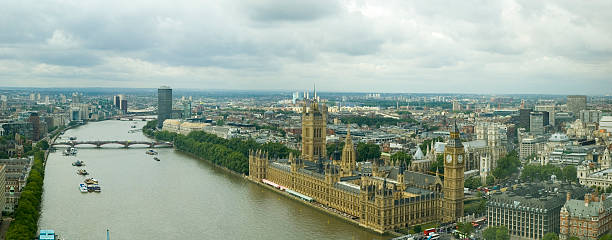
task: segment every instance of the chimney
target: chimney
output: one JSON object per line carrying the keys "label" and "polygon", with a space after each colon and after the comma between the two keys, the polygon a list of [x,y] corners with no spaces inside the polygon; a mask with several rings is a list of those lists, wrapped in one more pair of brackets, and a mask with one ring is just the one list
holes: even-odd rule
{"label": "chimney", "polygon": [[571,192],[568,191],[566,194],[566,201],[572,200],[571,199]]}
{"label": "chimney", "polygon": [[585,207],[588,207],[591,197],[591,194],[587,193],[587,195],[586,193],[584,199],[585,205]]}

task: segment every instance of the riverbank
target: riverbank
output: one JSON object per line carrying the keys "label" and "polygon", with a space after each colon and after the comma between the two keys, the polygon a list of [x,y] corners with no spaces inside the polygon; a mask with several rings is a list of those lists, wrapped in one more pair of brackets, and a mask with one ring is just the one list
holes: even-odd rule
{"label": "riverbank", "polygon": [[[325,213],[343,220],[354,225],[362,228],[373,233],[380,234],[380,236],[385,236],[385,234],[393,236],[401,236],[402,234],[390,231],[388,232],[381,232],[374,228],[362,225],[357,221],[349,217],[343,215],[342,211],[331,209],[326,206],[316,203],[309,203],[296,198],[285,192],[270,187],[259,182],[252,181],[244,174],[231,169],[209,159],[198,152],[198,154],[188,151],[183,150],[183,147],[175,141],[173,141],[175,150],[194,158],[203,160],[217,168],[234,175],[243,177],[247,181],[263,186],[275,191],[277,193],[316,209]],[[165,138],[160,139],[166,141],[171,141],[174,139],[181,139],[190,138],[183,135],[173,134],[165,132],[159,134],[155,132],[143,130],[143,133],[148,137],[156,140],[160,140],[159,135]],[[189,143],[193,146],[199,142]],[[172,139],[165,135],[173,135]],[[189,150],[192,148],[186,148]]]}

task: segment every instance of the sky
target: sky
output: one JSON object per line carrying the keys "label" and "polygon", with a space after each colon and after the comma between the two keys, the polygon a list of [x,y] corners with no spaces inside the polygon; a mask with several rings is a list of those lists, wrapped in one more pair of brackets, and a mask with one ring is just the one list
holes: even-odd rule
{"label": "sky", "polygon": [[315,83],[317,90],[341,92],[470,93],[494,94],[513,93],[576,94],[612,94],[612,0],[581,1],[485,0],[445,1],[409,1],[260,0],[171,1],[133,0],[78,1],[1,0],[0,19],[0,87],[119,87],[154,88],[163,85],[185,89],[296,90],[311,89]]}

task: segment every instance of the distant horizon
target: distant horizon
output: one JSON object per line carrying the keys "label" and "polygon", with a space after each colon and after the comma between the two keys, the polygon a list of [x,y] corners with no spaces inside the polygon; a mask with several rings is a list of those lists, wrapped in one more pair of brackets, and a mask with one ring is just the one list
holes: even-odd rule
{"label": "distant horizon", "polygon": [[[559,93],[555,94],[551,93],[462,93],[440,92],[383,92],[347,91],[321,91],[317,90],[317,93],[330,94],[340,94],[344,93],[349,94],[379,94],[402,95],[471,95],[494,96],[552,96],[565,97],[571,95],[584,95],[590,97],[612,97],[612,94],[591,94]],[[0,90],[41,90],[45,91],[54,90],[77,90],[81,89],[86,90],[90,90],[95,89],[104,90],[104,92],[110,92],[116,89],[116,93],[121,94],[120,90],[151,91],[156,91],[158,87],[152,88],[122,87],[47,87],[16,87],[0,86]],[[282,89],[274,90],[252,89],[253,90],[245,89],[205,89],[183,88],[174,88],[170,86],[173,91],[188,92],[246,92],[263,93],[267,92],[274,93],[290,93],[299,92],[301,97],[304,90],[292,90]],[[313,89],[307,89],[309,93],[313,93]]]}

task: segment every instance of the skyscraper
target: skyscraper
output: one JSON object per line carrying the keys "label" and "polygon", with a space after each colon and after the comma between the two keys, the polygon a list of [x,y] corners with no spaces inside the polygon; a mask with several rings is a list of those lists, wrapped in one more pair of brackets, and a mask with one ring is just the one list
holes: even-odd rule
{"label": "skyscraper", "polygon": [[530,115],[530,132],[533,134],[539,135],[544,134],[544,117],[545,117],[543,112],[531,112]]}
{"label": "skyscraper", "polygon": [[584,95],[571,95],[567,96],[567,106],[569,111],[573,113],[576,118],[580,118],[580,114],[579,116],[581,110],[586,110],[586,105],[587,97]]}
{"label": "skyscraper", "polygon": [[161,86],[158,90],[158,122],[157,126],[158,128],[162,128],[164,120],[171,118],[172,108],[172,89],[168,86]]}

